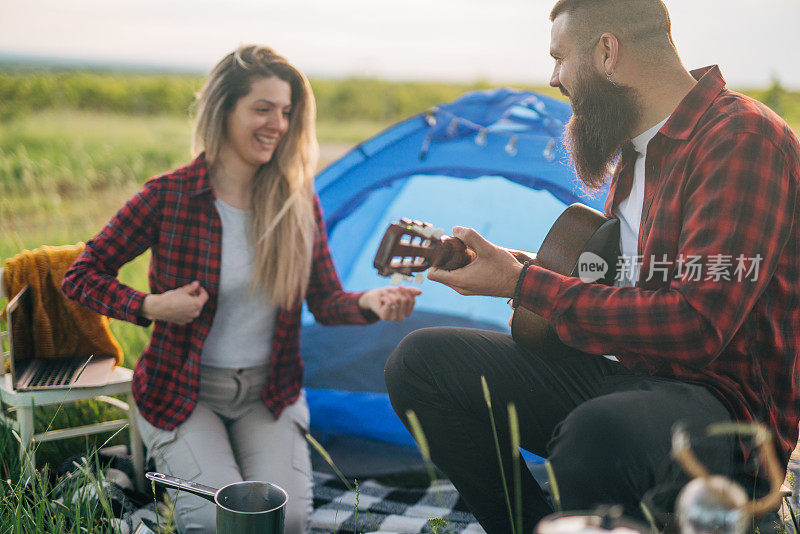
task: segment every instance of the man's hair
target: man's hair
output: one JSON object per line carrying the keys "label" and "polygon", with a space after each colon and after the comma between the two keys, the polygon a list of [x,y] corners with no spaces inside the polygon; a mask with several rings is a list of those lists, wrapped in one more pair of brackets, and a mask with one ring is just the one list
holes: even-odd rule
{"label": "man's hair", "polygon": [[661,0],[559,0],[551,11],[550,20],[554,21],[560,14],[567,13],[571,16],[570,28],[578,43],[587,48],[592,47],[604,32],[613,33],[621,42],[630,46],[634,51],[647,56],[659,55],[670,50],[674,53],[675,49],[671,34],[671,22],[667,9]]}

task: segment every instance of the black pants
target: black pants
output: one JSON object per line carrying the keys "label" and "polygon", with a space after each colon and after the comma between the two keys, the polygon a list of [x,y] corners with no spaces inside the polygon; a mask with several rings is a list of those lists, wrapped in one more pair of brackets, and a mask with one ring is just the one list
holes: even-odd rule
{"label": "black pants", "polygon": [[[507,405],[514,402],[519,418],[522,448],[549,459],[553,468],[564,510],[590,510],[599,504],[623,504],[626,515],[639,516],[641,496],[655,486],[687,479],[678,465],[670,457],[671,426],[681,419],[694,428],[732,418],[724,406],[703,387],[668,379],[634,375],[620,364],[599,356],[586,354],[556,342],[534,352],[517,345],[508,335],[485,331],[455,328],[432,328],[415,331],[403,340],[386,364],[385,379],[393,407],[409,430],[406,412],[411,409],[419,419],[435,464],[447,474],[485,530],[490,534],[512,531],[488,409],[479,379],[484,375],[490,390],[505,475],[513,507],[515,496]],[[523,464],[521,481],[523,532],[531,532],[540,519],[553,511],[536,481]],[[726,474],[732,470],[735,440],[729,439],[711,455],[700,456],[712,470]]]}

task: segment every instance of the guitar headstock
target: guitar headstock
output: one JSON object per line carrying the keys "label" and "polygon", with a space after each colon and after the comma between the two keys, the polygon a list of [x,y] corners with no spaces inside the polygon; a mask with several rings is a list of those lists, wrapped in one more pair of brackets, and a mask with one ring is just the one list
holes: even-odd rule
{"label": "guitar headstock", "polygon": [[436,251],[441,243],[441,239],[444,234],[443,230],[435,228],[429,223],[403,218],[398,222],[391,224],[387,229],[380,244],[374,260],[373,265],[381,276],[399,275],[407,277],[425,270],[432,266]]}

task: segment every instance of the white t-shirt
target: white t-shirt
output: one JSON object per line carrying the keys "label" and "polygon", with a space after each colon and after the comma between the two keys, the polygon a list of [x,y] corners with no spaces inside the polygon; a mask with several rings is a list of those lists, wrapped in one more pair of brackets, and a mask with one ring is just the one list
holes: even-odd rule
{"label": "white t-shirt", "polygon": [[[631,139],[632,144],[637,153],[637,157],[634,168],[634,175],[630,194],[615,208],[613,212],[620,222],[620,249],[622,256],[625,260],[622,270],[622,277],[617,277],[614,286],[619,287],[626,287],[635,286],[639,273],[638,242],[645,190],[645,163],[648,143],[654,137],[669,118],[669,116],[641,134]],[[616,361],[617,357],[613,355],[604,355],[605,357]]]}
{"label": "white t-shirt", "polygon": [[[631,140],[638,155],[634,167],[634,175],[630,194],[614,210],[614,214],[620,219],[620,248],[623,258],[634,263],[638,262],[636,258],[638,254],[638,242],[645,190],[645,163],[648,144],[669,118],[668,117]],[[638,269],[625,268],[623,279],[615,282],[616,287],[634,286],[638,278]]]}
{"label": "white t-shirt", "polygon": [[201,351],[201,365],[226,368],[244,368],[268,365],[271,348],[276,312],[275,307],[266,302],[260,292],[250,295],[250,281],[252,276],[254,252],[251,235],[252,211],[236,209],[217,198],[215,205],[220,216],[222,228],[222,244],[220,282],[217,307],[212,324]]}

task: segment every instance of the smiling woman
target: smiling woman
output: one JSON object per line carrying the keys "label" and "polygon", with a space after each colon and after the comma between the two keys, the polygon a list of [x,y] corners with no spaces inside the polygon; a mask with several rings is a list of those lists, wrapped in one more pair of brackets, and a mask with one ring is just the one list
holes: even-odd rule
{"label": "smiling woman", "polygon": [[270,161],[278,143],[287,130],[291,108],[291,87],[287,82],[276,77],[256,79],[252,84],[250,93],[239,100],[227,120],[228,142],[223,149],[225,158],[229,160],[234,159],[243,166],[250,166],[253,174],[258,167]]}
{"label": "smiling woman", "polygon": [[[352,293],[343,290],[332,263],[313,182],[318,148],[314,132],[315,106],[312,91],[304,75],[268,47],[245,46],[226,56],[212,71],[200,93],[193,142],[196,157],[190,164],[149,180],[92,241],[66,275],[63,288],[67,296],[103,314],[142,325],[155,321],[151,341],[136,365],[133,388],[142,436],[159,472],[219,488],[245,479],[275,482],[289,493],[286,532],[306,532],[312,504],[311,467],[307,444],[299,430],[309,426],[298,344],[302,300],[321,324],[363,324],[380,319],[401,320],[411,313],[418,290],[396,287]],[[214,532],[215,507],[195,495],[174,495],[175,515],[181,532]],[[149,248],[151,252],[149,293],[120,284],[117,269]]]}
{"label": "smiling woman", "polygon": [[[305,76],[270,49],[248,46],[228,55],[212,70],[199,96],[198,115],[193,141],[193,151],[197,154],[204,152],[208,165],[210,182],[218,199],[236,208],[251,210],[254,235],[254,274],[250,284],[278,304],[289,306],[297,296],[304,297],[310,269],[315,228],[313,180],[318,152],[315,130],[316,108],[311,88]],[[292,243],[294,254],[276,254],[286,243]]]}

